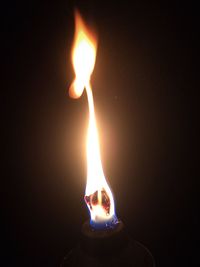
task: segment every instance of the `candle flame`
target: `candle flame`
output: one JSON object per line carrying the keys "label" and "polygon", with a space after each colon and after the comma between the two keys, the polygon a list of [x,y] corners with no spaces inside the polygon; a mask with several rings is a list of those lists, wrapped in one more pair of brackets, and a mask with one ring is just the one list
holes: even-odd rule
{"label": "candle flame", "polygon": [[91,225],[95,228],[113,227],[117,220],[115,214],[113,195],[106,181],[103,170],[101,161],[97,127],[95,115],[93,96],[90,80],[90,78],[94,68],[96,58],[97,44],[97,39],[94,34],[92,34],[86,26],[77,10],[75,13],[75,31],[74,42],[72,52],[72,61],[75,73],[75,79],[70,87],[69,92],[70,96],[74,98],[79,98],[82,94],[85,87],[86,90],[89,108],[89,122],[86,141],[87,159],[87,180],[85,194],[85,201],[90,212],[91,220]]}

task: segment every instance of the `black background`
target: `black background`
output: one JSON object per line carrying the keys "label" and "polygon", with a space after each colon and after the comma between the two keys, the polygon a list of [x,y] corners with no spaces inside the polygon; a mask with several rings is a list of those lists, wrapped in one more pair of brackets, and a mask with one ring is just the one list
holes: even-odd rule
{"label": "black background", "polygon": [[166,2],[162,4],[148,3],[140,1],[97,1],[65,1],[55,3],[32,1],[10,1],[1,6],[1,15],[3,28],[1,32],[1,67],[2,146],[3,165],[1,178],[2,230],[3,257],[1,257],[2,266],[58,266],[64,254],[77,243],[82,223],[89,217],[83,198],[86,180],[85,143],[85,136],[87,125],[87,105],[85,92],[81,99],[75,101],[68,97],[68,88],[74,76],[70,57],[74,28],[73,9],[78,7],[86,21],[96,27],[99,38],[97,58],[92,80],[101,145],[102,160],[106,176],[110,184],[115,197],[117,215],[123,220],[131,236],[144,244],[150,249],[156,260],[157,266],[199,266],[197,193],[198,177],[195,167],[198,158],[197,148],[198,103],[197,92],[197,62],[198,16],[197,7],[191,2]]}

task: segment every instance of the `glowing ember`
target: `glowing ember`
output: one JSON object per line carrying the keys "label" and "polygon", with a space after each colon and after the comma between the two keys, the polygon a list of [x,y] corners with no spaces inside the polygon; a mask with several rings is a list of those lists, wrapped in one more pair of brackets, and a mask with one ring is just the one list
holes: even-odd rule
{"label": "glowing ember", "polygon": [[90,77],[93,71],[95,63],[97,46],[97,39],[88,29],[85,25],[79,13],[75,12],[75,32],[74,43],[72,51],[72,61],[75,73],[75,79],[70,88],[69,93],[71,97],[76,98],[81,96],[85,87],[87,95],[89,108],[89,121],[86,144],[87,148],[87,181],[85,195],[85,201],[89,209],[91,218],[91,224],[95,229],[99,228],[114,227],[117,222],[117,219],[115,215],[114,202],[113,196],[104,176],[101,160],[97,128],[94,107],[93,96],[90,81]]}

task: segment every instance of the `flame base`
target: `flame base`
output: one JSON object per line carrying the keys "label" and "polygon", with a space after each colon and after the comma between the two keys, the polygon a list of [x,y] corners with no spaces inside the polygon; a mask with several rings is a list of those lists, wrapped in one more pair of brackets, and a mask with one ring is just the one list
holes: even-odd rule
{"label": "flame base", "polygon": [[91,219],[90,222],[91,227],[96,230],[112,229],[114,229],[117,225],[119,222],[116,216],[114,214],[110,219],[105,221],[106,220],[100,221],[95,221]]}
{"label": "flame base", "polygon": [[111,229],[115,228],[118,222],[119,222],[115,214],[111,214],[111,202],[109,197],[106,191],[102,187],[102,190],[96,191],[92,194],[84,197],[86,203],[90,212],[91,217],[90,224],[93,229],[98,230],[107,229]]}

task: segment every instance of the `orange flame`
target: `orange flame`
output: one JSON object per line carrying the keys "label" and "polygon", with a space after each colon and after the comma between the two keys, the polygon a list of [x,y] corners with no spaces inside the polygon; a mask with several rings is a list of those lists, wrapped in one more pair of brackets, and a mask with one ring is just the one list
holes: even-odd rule
{"label": "orange flame", "polygon": [[89,31],[85,25],[78,11],[76,11],[75,14],[75,31],[74,42],[72,50],[72,61],[76,77],[69,90],[69,93],[72,98],[78,98],[82,95],[84,88],[86,88],[87,87],[90,80],[90,77],[93,71],[95,63],[96,58],[97,44],[97,38],[90,32]]}
{"label": "orange flame", "polygon": [[85,87],[86,90],[89,108],[89,122],[86,142],[87,150],[87,181],[85,195],[85,200],[89,209],[91,217],[91,224],[95,225],[99,224],[108,225],[113,221],[115,217],[114,202],[113,196],[104,176],[101,160],[97,128],[95,114],[93,96],[90,82],[90,78],[94,68],[97,48],[97,38],[88,29],[84,23],[79,13],[75,11],[75,34],[72,52],[72,61],[75,73],[75,79],[70,88],[69,91],[70,96],[74,98],[79,98],[82,94]]}

